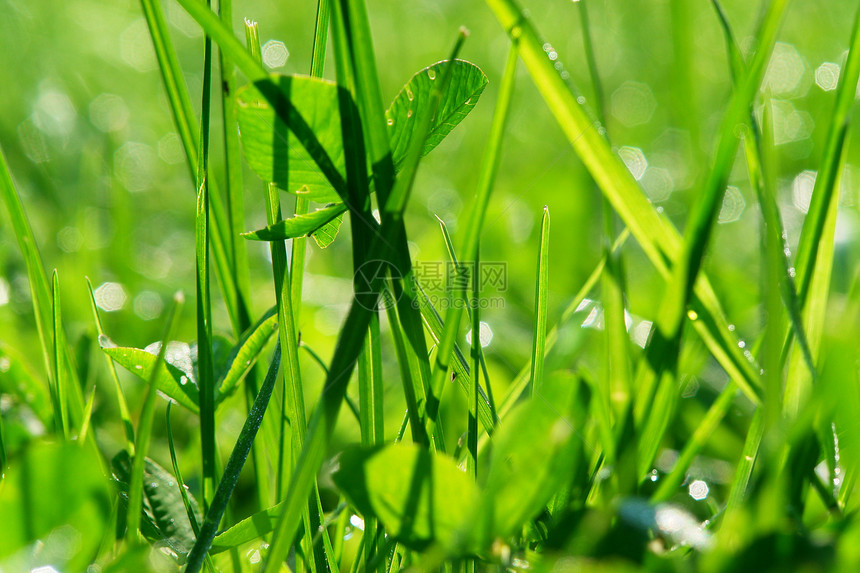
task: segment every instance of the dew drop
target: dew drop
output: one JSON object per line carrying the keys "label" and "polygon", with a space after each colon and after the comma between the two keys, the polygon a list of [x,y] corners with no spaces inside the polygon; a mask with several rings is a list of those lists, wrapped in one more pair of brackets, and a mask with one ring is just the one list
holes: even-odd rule
{"label": "dew drop", "polygon": [[687,314],[688,314],[689,319],[694,321],[697,320],[698,316],[695,310],[689,310]]}
{"label": "dew drop", "polygon": [[393,126],[394,124],[394,120],[391,118],[390,117],[387,121],[387,123],[389,126]]}
{"label": "dew drop", "polygon": [[433,69],[431,68],[427,70],[427,74],[430,80],[435,80],[436,76],[436,71]]}
{"label": "dew drop", "polygon": [[410,88],[408,86],[406,89],[406,94],[409,101],[413,101],[414,99],[414,94]]}
{"label": "dew drop", "polygon": [[135,369],[140,370],[144,369],[143,368],[143,366],[139,364],[137,364],[136,366],[135,364]]}
{"label": "dew drop", "polygon": [[407,118],[411,118],[413,114],[413,112],[412,110],[408,110],[407,114]]}

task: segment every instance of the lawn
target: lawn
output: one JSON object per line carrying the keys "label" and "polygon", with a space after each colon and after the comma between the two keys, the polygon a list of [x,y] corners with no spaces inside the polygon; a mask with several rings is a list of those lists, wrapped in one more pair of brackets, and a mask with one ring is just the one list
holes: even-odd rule
{"label": "lawn", "polygon": [[848,571],[860,569],[860,525],[854,495],[860,459],[860,160],[854,139],[860,74],[860,2],[799,0],[476,0],[472,2],[333,0],[298,2],[172,0],[37,2],[3,0],[0,34],[0,366],[0,572],[243,571]]}

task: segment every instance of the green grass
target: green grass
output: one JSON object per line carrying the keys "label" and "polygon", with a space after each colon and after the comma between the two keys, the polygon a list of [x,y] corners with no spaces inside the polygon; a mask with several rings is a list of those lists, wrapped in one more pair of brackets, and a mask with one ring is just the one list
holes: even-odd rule
{"label": "green grass", "polygon": [[[70,22],[100,28],[90,39],[46,25],[59,67],[55,78],[37,80],[15,57],[1,73],[0,162],[0,364],[0,571],[79,571],[544,571],[848,571],[860,568],[857,474],[859,469],[860,253],[854,106],[860,69],[860,5],[853,1],[769,0],[751,6],[731,0],[546,3],[506,0],[447,6],[425,1],[387,6],[363,0],[325,0],[302,4],[143,0],[110,9],[80,3],[66,8]],[[0,47],[9,52],[28,45],[27,22],[55,17],[45,8],[10,0],[10,24],[0,24]],[[66,62],[84,40],[100,66]],[[194,293],[194,313],[181,313],[183,296],[181,292]]]}

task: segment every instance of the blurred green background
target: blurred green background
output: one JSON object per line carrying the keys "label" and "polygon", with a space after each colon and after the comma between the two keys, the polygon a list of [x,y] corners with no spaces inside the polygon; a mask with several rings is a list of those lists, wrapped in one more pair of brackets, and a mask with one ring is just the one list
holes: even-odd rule
{"label": "blurred green background", "polygon": [[[82,363],[98,354],[84,276],[93,282],[107,333],[118,345],[144,347],[161,337],[163,313],[174,291],[194,292],[194,193],[139,4],[132,0],[0,1],[0,140],[37,236],[46,268],[58,268],[67,330]],[[705,0],[582,0],[588,7],[604,91],[608,136],[654,203],[681,227],[709,161],[716,131],[731,89],[724,39],[712,4]],[[601,253],[601,204],[599,195],[524,70],[520,70],[501,166],[482,239],[482,259],[507,264],[507,285],[502,306],[483,312],[491,338],[485,350],[497,399],[530,354],[538,222],[544,204],[551,212],[549,319],[553,325],[597,263]],[[509,41],[483,1],[368,0],[384,100],[388,103],[414,72],[447,56],[460,25],[472,32],[461,55],[483,69],[491,81],[474,111],[423,163],[406,219],[414,260],[432,263],[448,260],[435,214],[444,219],[458,245],[458,226],[470,205]],[[795,245],[811,191],[857,2],[796,0],[791,6],[764,81],[773,101],[780,201],[790,247]],[[758,211],[743,161],[738,161],[705,266],[741,338],[750,340],[760,333]],[[327,360],[351,296],[349,232],[345,226],[338,240],[325,251],[310,244],[302,312],[298,322],[302,338]],[[308,73],[316,2],[234,2],[234,28],[242,38],[242,17],[258,21],[267,65],[275,73]],[[44,376],[24,266],[4,210],[0,210],[0,342],[5,353],[13,347],[37,375]],[[594,96],[584,57],[579,10],[571,0],[524,1],[547,43],[545,49],[590,104]],[[850,145],[843,177],[833,289],[844,294],[858,261],[860,160],[856,142]],[[625,247],[629,310],[640,341],[655,314],[664,286],[632,240]],[[595,290],[551,357],[552,369],[596,365],[588,350],[599,343],[599,292]],[[203,39],[199,27],[170,0],[164,4],[191,92],[199,111]],[[727,377],[715,363],[705,362],[690,379],[684,419],[691,428]],[[256,317],[274,303],[267,244],[249,242],[254,313]],[[386,437],[394,437],[404,409],[397,366],[385,337]],[[742,48],[748,47],[762,2],[727,0],[722,2]],[[101,442],[119,447],[120,428],[107,385],[100,385],[94,422]],[[245,170],[246,230],[261,228],[265,220],[261,182]],[[448,391],[446,430],[458,436],[465,428],[461,393]],[[302,355],[308,403],[315,401],[323,373]],[[221,409],[220,428],[234,436],[244,418],[238,410]],[[230,337],[230,324],[214,285],[216,332]],[[737,455],[741,439],[728,433],[712,455]],[[219,123],[213,127],[213,170],[223,170]],[[179,338],[191,343],[196,327],[188,305]],[[121,371],[135,412],[141,384]],[[22,438],[27,416],[16,412],[9,436]],[[88,372],[88,384],[105,379],[100,358]],[[354,421],[342,415],[342,439],[353,440]],[[178,425],[178,438],[194,436],[193,428]],[[325,75],[334,78],[331,57]]]}

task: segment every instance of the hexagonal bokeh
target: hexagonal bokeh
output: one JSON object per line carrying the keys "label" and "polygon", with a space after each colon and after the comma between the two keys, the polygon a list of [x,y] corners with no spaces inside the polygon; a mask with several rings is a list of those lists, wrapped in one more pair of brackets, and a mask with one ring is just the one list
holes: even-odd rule
{"label": "hexagonal bokeh", "polygon": [[815,70],[815,82],[823,91],[833,91],[837,88],[840,72],[840,68],[839,64],[828,62],[824,62]]}
{"label": "hexagonal bokeh", "polygon": [[805,95],[811,84],[811,79],[806,72],[807,66],[804,60],[793,45],[780,42],[776,42],[775,46],[763,80],[763,87],[768,90],[776,97],[799,97]]}
{"label": "hexagonal bokeh", "polygon": [[797,209],[804,213],[808,212],[817,175],[817,171],[805,170],[796,176],[792,184],[792,202]]}
{"label": "hexagonal bokeh", "polygon": [[611,114],[626,127],[633,127],[648,123],[652,118],[657,106],[656,100],[649,86],[640,82],[627,81],[618,88],[611,96]]}
{"label": "hexagonal bokeh", "polygon": [[728,186],[725,192],[720,212],[718,216],[718,222],[722,224],[729,223],[739,220],[745,209],[746,205],[745,200],[739,188],[732,186]]}
{"label": "hexagonal bokeh", "polygon": [[647,159],[640,148],[624,146],[618,150],[618,154],[633,176],[637,181],[642,179],[648,167]]}
{"label": "hexagonal bokeh", "polygon": [[289,51],[283,42],[275,40],[270,40],[262,46],[262,58],[266,66],[270,68],[279,68],[284,66],[289,56]]}

